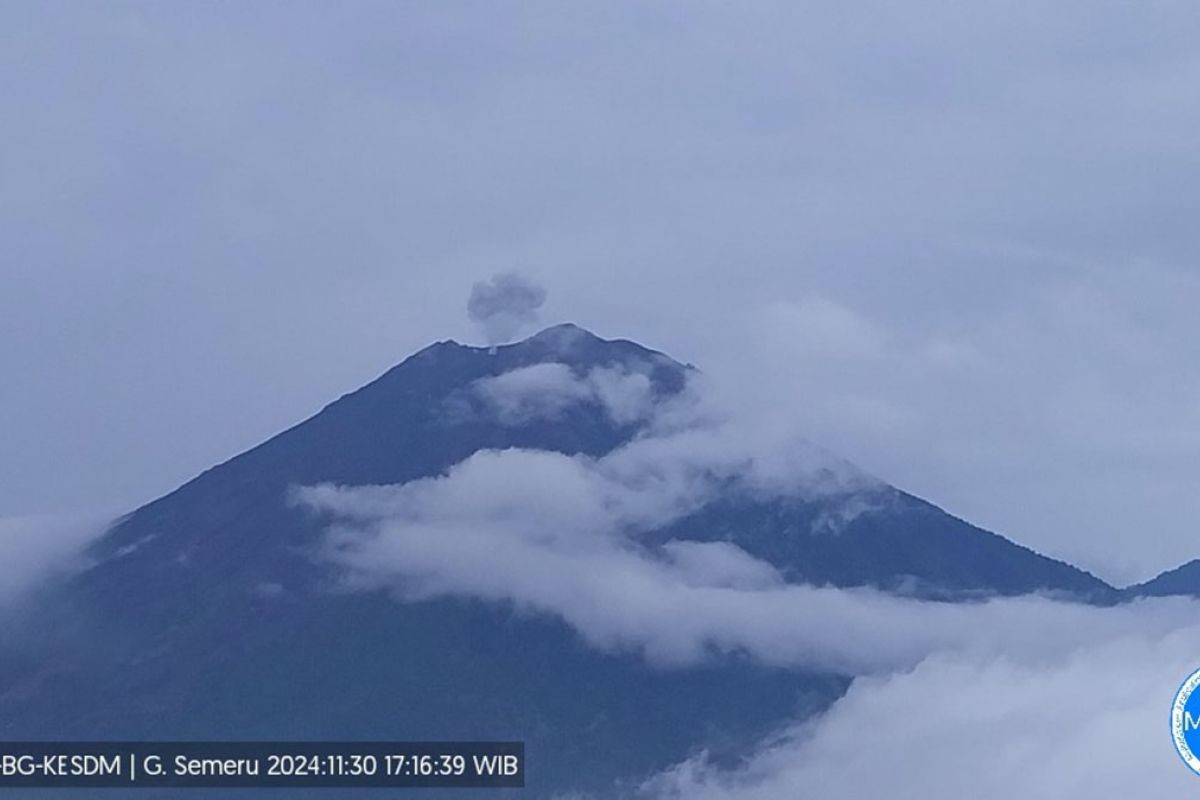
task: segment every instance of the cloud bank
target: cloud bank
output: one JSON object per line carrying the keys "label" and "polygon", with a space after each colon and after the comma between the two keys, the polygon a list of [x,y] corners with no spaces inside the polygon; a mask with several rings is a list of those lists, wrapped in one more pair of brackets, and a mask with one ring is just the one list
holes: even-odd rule
{"label": "cloud bank", "polygon": [[1106,609],[1031,597],[966,604],[928,603],[865,590],[843,590],[786,584],[772,567],[731,544],[679,540],[657,548],[640,544],[637,533],[657,528],[701,506],[714,492],[714,478],[702,470],[659,471],[639,461],[631,465],[527,450],[481,451],[443,476],[394,487],[311,487],[298,492],[300,502],[335,519],[323,556],[344,569],[353,588],[391,590],[402,602],[454,595],[512,604],[521,611],[555,616],[573,627],[590,644],[603,650],[640,652],[657,665],[689,665],[718,652],[740,652],[773,666],[819,668],[857,675],[913,666],[932,653],[946,651],[1034,655],[1144,630],[1168,631],[1187,624],[1197,609],[1185,601],[1157,601]]}
{"label": "cloud bank", "polygon": [[1200,626],[1182,619],[1175,632],[1130,629],[1077,649],[1067,648],[1037,662],[1012,654],[988,659],[952,654],[935,654],[909,671],[855,681],[848,693],[820,718],[799,724],[763,746],[740,767],[722,769],[700,755],[646,782],[638,796],[667,800],[774,800],[785,797],[815,797],[824,800],[973,798],[977,800],[1107,800],[1180,797],[1195,792],[1196,778],[1175,755],[1167,729],[1171,698],[1180,681],[1195,668]]}
{"label": "cloud bank", "polygon": [[[480,451],[442,475],[397,486],[347,487],[324,485],[297,489],[296,502],[329,517],[333,523],[321,556],[343,568],[351,585],[361,589],[388,589],[405,602],[440,596],[474,597],[561,619],[597,648],[636,651],[659,664],[692,664],[716,652],[739,652],[776,666],[821,668],[858,675],[910,667],[933,652],[1026,653],[1085,644],[1139,630],[1168,631],[1188,621],[1189,603],[1166,601],[1105,609],[1028,597],[967,604],[926,603],[865,590],[848,591],[786,583],[774,568],[729,543],[683,540],[653,545],[645,536],[729,494],[828,500],[836,514],[872,513],[872,500],[885,503],[889,488],[802,440],[780,435],[773,421],[765,428],[721,413],[695,381],[680,396],[656,409],[642,435],[602,458],[520,449]],[[559,415],[565,403],[594,401],[596,380],[553,363],[492,378],[484,390],[504,413]],[[826,534],[837,535],[837,519],[822,522]]]}

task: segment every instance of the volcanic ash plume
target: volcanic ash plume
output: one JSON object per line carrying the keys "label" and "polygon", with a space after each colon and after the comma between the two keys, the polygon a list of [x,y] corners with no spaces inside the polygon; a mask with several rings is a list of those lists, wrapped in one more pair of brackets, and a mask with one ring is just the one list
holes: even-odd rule
{"label": "volcanic ash plume", "polygon": [[539,309],[546,300],[546,292],[544,288],[515,272],[496,274],[490,281],[479,281],[474,284],[466,307],[470,318],[481,326],[490,346],[511,341],[522,328],[537,322]]}

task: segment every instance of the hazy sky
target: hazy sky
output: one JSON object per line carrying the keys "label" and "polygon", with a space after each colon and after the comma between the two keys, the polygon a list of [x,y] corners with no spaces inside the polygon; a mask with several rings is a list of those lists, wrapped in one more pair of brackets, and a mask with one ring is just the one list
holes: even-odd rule
{"label": "hazy sky", "polygon": [[814,439],[874,473],[959,515],[1122,582],[1200,555],[1200,274],[1195,265],[1200,168],[1200,9],[1192,2],[768,2],[438,3],[6,3],[0,6],[0,425],[0,516],[131,508],[297,421],[434,339],[479,340],[464,311],[472,282],[498,271],[521,269],[549,290],[543,316],[657,346],[744,390],[744,403],[793,408]]}

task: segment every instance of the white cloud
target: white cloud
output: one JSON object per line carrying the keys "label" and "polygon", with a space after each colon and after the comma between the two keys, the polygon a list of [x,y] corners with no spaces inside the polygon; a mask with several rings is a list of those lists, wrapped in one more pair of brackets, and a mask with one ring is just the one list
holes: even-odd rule
{"label": "white cloud", "polygon": [[856,681],[848,693],[821,718],[797,725],[779,739],[768,742],[741,766],[725,770],[697,757],[648,782],[645,795],[693,800],[773,800],[784,797],[818,797],[824,800],[856,800],[865,797],[923,800],[970,797],[976,800],[1112,800],[1179,797],[1195,791],[1196,777],[1178,760],[1167,732],[1171,697],[1181,680],[1197,666],[1195,644],[1200,628],[1184,621],[1176,632],[1130,629],[1082,648],[1064,650],[1037,662],[1015,655],[984,660],[956,654],[932,656],[910,671]]}
{"label": "white cloud", "polygon": [[112,520],[92,517],[53,516],[0,517],[0,606],[14,603],[43,581],[82,566],[82,551],[87,544],[105,531]]}
{"label": "white cloud", "polygon": [[[343,567],[352,586],[391,589],[403,602],[450,595],[510,603],[524,611],[559,617],[597,648],[634,650],[659,663],[690,663],[713,651],[739,651],[770,664],[833,669],[857,674],[910,666],[937,651],[1034,652],[1053,643],[1057,648],[1137,629],[1170,630],[1193,612],[1187,604],[1171,602],[1101,609],[1031,597],[961,605],[926,603],[876,593],[783,584],[773,569],[732,545],[676,542],[662,548],[646,547],[641,535],[684,517],[722,493],[747,492],[779,496],[821,497],[845,504],[846,513],[871,513],[849,501],[878,489],[872,479],[812,447],[730,419],[715,422],[703,401],[685,405],[697,422],[688,426],[678,404],[649,426],[650,433],[601,458],[528,450],[480,451],[441,476],[397,486],[356,487],[316,486],[297,490],[298,500],[335,520],[323,557]],[[829,535],[836,535],[836,520],[830,520]]]}
{"label": "white cloud", "polygon": [[539,418],[556,418],[572,406],[592,402],[603,408],[614,423],[629,424],[647,418],[653,410],[654,386],[646,374],[620,366],[593,368],[580,377],[569,365],[557,362],[545,362],[509,371],[500,375],[479,379],[472,384],[471,391],[481,399],[503,424],[515,425]]}
{"label": "white cloud", "polygon": [[576,377],[569,366],[561,363],[547,362],[509,371],[500,375],[477,380],[472,387],[475,394],[487,403],[500,422],[513,426],[537,418],[556,418],[569,406],[590,400],[592,396],[590,389]]}
{"label": "white cloud", "polygon": [[651,414],[654,400],[654,389],[648,375],[618,367],[592,369],[589,373],[588,379],[596,396],[614,421],[619,424],[627,424],[645,418]]}
{"label": "white cloud", "polygon": [[771,565],[752,557],[735,545],[720,541],[707,541],[674,540],[664,543],[661,550],[666,562],[675,568],[678,578],[686,585],[693,588],[715,587],[739,590],[754,590],[780,586],[782,582],[781,576]]}
{"label": "white cloud", "polygon": [[[353,586],[391,589],[402,602],[441,596],[463,596],[513,604],[522,611],[559,617],[598,649],[638,651],[657,664],[684,664],[703,660],[711,651],[740,652],[772,665],[829,669],[857,674],[911,666],[934,651],[955,650],[1030,654],[1142,629],[1169,630],[1190,621],[1195,605],[1178,599],[1107,609],[1035,598],[1004,599],[972,604],[926,603],[864,590],[841,590],[782,584],[772,569],[731,545],[674,544],[663,551],[642,548],[635,538],[616,533],[687,510],[698,496],[684,492],[677,505],[601,479],[578,459],[517,451],[481,454],[444,478],[396,488],[343,489],[319,487],[302,491],[303,502],[339,518],[324,556],[347,570]],[[521,486],[527,479],[537,492]]]}

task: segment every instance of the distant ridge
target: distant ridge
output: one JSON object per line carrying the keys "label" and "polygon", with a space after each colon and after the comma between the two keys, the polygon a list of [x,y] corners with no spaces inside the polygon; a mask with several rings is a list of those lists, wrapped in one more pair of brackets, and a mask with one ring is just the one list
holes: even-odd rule
{"label": "distant ridge", "polygon": [[1177,596],[1200,596],[1200,560],[1192,560],[1176,568],[1162,573],[1151,580],[1126,588],[1123,593],[1127,598]]}

